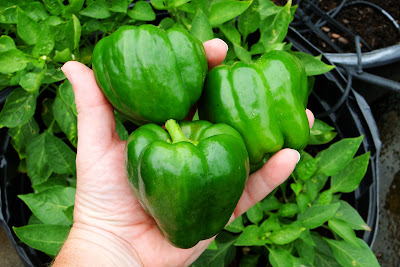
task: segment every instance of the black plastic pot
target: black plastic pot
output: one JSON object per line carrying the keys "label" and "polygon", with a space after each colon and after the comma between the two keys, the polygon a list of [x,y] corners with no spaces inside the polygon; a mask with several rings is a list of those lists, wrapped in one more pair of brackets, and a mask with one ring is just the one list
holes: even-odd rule
{"label": "black plastic pot", "polygon": [[[366,1],[355,1],[343,0],[342,4],[332,10],[325,12],[318,8],[318,0],[298,0],[297,3],[302,3],[296,12],[295,20],[292,25],[304,36],[309,39],[312,36],[317,36],[337,52],[335,53],[325,53],[325,57],[350,74],[355,78],[367,84],[374,85],[380,89],[384,88],[400,92],[400,82],[396,81],[385,75],[375,74],[373,68],[389,65],[395,62],[400,62],[400,44],[380,49],[373,50],[362,38],[345,27],[334,18],[342,9],[355,4],[368,6],[382,13],[393,25],[399,33],[399,42],[400,40],[400,27],[397,21],[387,12],[377,5]],[[353,42],[356,49],[356,53],[344,53],[341,48],[331,41],[330,39],[320,28],[328,23],[335,27],[352,38],[351,42]],[[361,53],[360,43],[371,51]]]}
{"label": "black plastic pot", "polygon": [[[316,78],[314,89],[309,99],[308,107],[314,112],[315,116],[334,126],[340,139],[350,137],[356,137],[364,134],[364,140],[358,153],[361,154],[370,151],[371,153],[370,161],[367,172],[360,185],[353,193],[345,195],[346,200],[355,207],[363,218],[372,229],[370,232],[357,232],[372,249],[377,232],[378,227],[379,197],[378,199],[379,178],[379,156],[381,147],[381,143],[378,130],[370,108],[364,98],[350,87],[352,84],[351,73],[342,73],[338,68]],[[334,64],[326,58],[322,52],[308,41],[298,32],[290,27],[287,40],[293,43],[293,47],[298,50],[314,55],[323,55],[323,58],[327,63]]]}

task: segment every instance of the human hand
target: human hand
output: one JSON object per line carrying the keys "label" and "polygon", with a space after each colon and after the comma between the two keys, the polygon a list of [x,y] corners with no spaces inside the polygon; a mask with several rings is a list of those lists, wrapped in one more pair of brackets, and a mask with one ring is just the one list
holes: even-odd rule
{"label": "human hand", "polygon": [[[182,249],[174,247],[163,237],[154,221],[142,208],[130,190],[125,173],[124,156],[125,142],[121,141],[116,131],[113,109],[97,85],[91,70],[79,62],[67,62],[62,68],[73,87],[78,113],[78,147],[76,163],[77,167],[77,186],[74,215],[74,223],[69,236],[60,253],[55,260],[54,266],[71,265],[87,266],[109,265],[124,266],[187,266],[197,259],[213,239],[203,240],[191,249]],[[277,153],[258,171],[250,176],[246,185],[245,190],[232,216],[231,221],[240,215],[261,200],[277,186],[286,180],[294,168],[299,158],[297,151],[290,149],[283,149]],[[212,40],[204,43],[210,69],[220,64],[226,56],[227,46],[220,40]],[[314,118],[311,112],[307,111],[310,124],[312,126]]]}

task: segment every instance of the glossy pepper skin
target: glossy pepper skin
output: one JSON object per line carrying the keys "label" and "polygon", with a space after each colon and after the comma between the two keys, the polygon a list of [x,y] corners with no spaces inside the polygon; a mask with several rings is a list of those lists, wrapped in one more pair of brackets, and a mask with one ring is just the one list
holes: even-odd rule
{"label": "glossy pepper skin", "polygon": [[153,217],[163,235],[175,246],[181,248],[191,248],[201,240],[207,239],[217,234],[224,228],[233,212],[244,189],[249,172],[249,160],[245,145],[239,133],[230,126],[223,124],[215,124],[205,121],[183,122],[178,124],[173,120],[168,120],[165,125],[166,131],[156,124],[147,124],[134,131],[127,140],[126,153],[126,172],[131,189],[139,202],[149,215]]}
{"label": "glossy pepper skin", "polygon": [[199,115],[201,119],[208,120],[214,123],[225,123],[236,129],[243,136],[249,155],[252,171],[259,169],[269,156],[284,147],[288,147],[299,150],[305,147],[309,138],[309,123],[305,112],[308,95],[307,78],[304,68],[301,63],[295,56],[283,51],[272,51],[265,54],[254,63],[246,63],[238,62],[231,66],[219,66],[211,70],[208,75],[203,93],[199,103]]}
{"label": "glossy pepper skin", "polygon": [[115,32],[99,41],[95,47],[92,58],[94,75],[99,86],[107,98],[117,111],[124,115],[137,124],[142,125],[150,122],[162,125],[169,118],[180,120],[186,116],[190,108],[200,97],[207,71],[207,60],[204,48],[201,42],[190,35],[182,29],[172,28],[165,31],[153,25],[142,25],[140,26],[123,26]]}

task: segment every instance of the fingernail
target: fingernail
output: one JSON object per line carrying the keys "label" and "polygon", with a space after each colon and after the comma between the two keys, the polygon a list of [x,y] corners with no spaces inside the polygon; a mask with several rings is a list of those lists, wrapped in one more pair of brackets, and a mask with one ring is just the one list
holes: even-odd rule
{"label": "fingernail", "polygon": [[222,39],[218,38],[214,38],[214,40],[216,40],[224,44],[226,48],[226,51],[228,51],[229,47],[228,46]]}
{"label": "fingernail", "polygon": [[67,72],[66,67],[65,69],[63,65],[60,69],[61,69],[64,74],[67,78],[69,80],[70,80],[68,70]]}
{"label": "fingernail", "polygon": [[296,150],[293,150],[297,153],[298,159],[296,164],[300,161],[301,157],[300,153]]}

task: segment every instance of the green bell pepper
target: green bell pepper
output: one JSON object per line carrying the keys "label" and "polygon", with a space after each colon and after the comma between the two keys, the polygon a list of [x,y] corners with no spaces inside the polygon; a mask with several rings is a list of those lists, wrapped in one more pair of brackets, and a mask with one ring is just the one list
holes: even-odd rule
{"label": "green bell pepper", "polygon": [[233,212],[244,189],[249,172],[249,159],[243,139],[237,131],[225,124],[215,124],[205,121],[183,122],[177,123],[173,120],[168,120],[165,125],[167,132],[159,126],[154,124],[149,124],[142,126],[133,132],[127,140],[126,151],[126,171],[129,183],[133,193],[147,213],[154,218],[159,228],[163,234],[174,246],[182,248],[190,248],[201,240],[210,238],[218,233],[224,228]]}
{"label": "green bell pepper", "polygon": [[98,42],[94,49],[92,61],[94,74],[97,82],[104,94],[117,111],[124,115],[137,124],[145,124],[150,122],[162,125],[169,118],[180,120],[185,118],[191,106],[197,102],[201,94],[207,71],[207,60],[204,48],[201,42],[190,35],[182,29],[174,28],[165,31],[153,25],[143,25],[139,26],[123,26],[109,36],[104,38]]}
{"label": "green bell pepper", "polygon": [[305,147],[309,138],[309,123],[305,112],[308,95],[307,77],[303,65],[295,56],[283,51],[272,51],[265,54],[254,63],[237,62],[231,66],[219,66],[211,70],[208,75],[203,93],[198,106],[200,119],[208,120],[214,123],[225,123],[236,129],[243,136],[249,155],[252,171],[258,170],[270,155],[285,147],[301,150]]}

